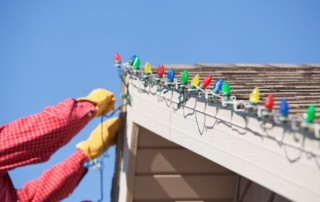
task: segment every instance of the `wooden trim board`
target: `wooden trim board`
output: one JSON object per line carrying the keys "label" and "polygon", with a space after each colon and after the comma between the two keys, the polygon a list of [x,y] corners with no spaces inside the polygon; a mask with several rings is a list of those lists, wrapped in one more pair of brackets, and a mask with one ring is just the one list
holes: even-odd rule
{"label": "wooden trim board", "polygon": [[127,115],[125,127],[125,132],[123,141],[122,152],[122,156],[120,164],[119,185],[120,185],[118,193],[118,201],[128,202],[132,202],[133,198],[134,182],[135,168],[138,140],[139,128],[135,123],[131,121],[131,113],[128,113]]}

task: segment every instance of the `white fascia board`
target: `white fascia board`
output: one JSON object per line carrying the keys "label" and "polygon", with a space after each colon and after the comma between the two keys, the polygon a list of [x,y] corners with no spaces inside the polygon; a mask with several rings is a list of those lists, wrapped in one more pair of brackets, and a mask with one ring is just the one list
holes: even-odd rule
{"label": "white fascia board", "polygon": [[156,92],[156,87],[144,87],[141,81],[137,80],[130,80],[129,91],[132,97],[132,105],[128,110],[131,121],[146,128],[160,136],[184,147],[223,166],[289,199],[296,201],[319,201],[320,195],[320,167],[319,163],[320,157],[320,146],[319,142],[308,138],[303,138],[300,134],[295,135],[300,140],[296,141],[290,132],[281,127],[274,127],[264,131],[260,126],[262,122],[250,117],[245,118],[241,115],[218,106],[210,106],[198,99],[192,98],[188,101],[187,105],[177,110],[178,94],[170,91],[165,94]]}

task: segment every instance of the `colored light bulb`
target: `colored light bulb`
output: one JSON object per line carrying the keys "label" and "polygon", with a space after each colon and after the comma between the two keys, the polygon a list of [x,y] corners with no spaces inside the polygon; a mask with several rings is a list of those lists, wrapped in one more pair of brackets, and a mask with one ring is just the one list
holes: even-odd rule
{"label": "colored light bulb", "polygon": [[222,89],[222,86],[224,81],[221,77],[220,79],[218,79],[213,88],[213,90],[215,93],[219,93]]}
{"label": "colored light bulb", "polygon": [[130,58],[129,62],[130,63],[128,64],[132,66],[137,56],[135,55],[134,55]]}
{"label": "colored light bulb", "polygon": [[250,102],[254,104],[257,104],[258,103],[260,98],[259,89],[257,86],[252,92],[250,95]]}
{"label": "colored light bulb", "polygon": [[133,64],[133,68],[136,70],[139,70],[140,68],[140,58],[137,56],[136,56]]}
{"label": "colored light bulb", "polygon": [[311,123],[313,122],[316,116],[316,107],[315,105],[311,105],[308,109],[305,115],[305,121]]}
{"label": "colored light bulb", "polygon": [[114,57],[115,64],[116,63],[121,63],[121,58],[119,54],[117,52]]}
{"label": "colored light bulb", "polygon": [[222,95],[230,95],[231,90],[228,82],[224,81],[222,87]]}
{"label": "colored light bulb", "polygon": [[199,82],[200,79],[199,74],[196,74],[194,78],[193,78],[191,82],[191,86],[194,87],[198,86]]}
{"label": "colored light bulb", "polygon": [[171,67],[168,73],[168,78],[167,76],[168,81],[172,81],[170,82],[174,81],[175,75],[174,69],[172,68]]}
{"label": "colored light bulb", "polygon": [[207,77],[202,81],[202,83],[201,84],[203,88],[207,88],[210,84],[212,80],[212,76],[211,75]]}
{"label": "colored light bulb", "polygon": [[132,61],[134,62],[137,56],[138,55],[133,55],[131,58]]}
{"label": "colored light bulb", "polygon": [[164,66],[162,65],[160,65],[157,71],[157,75],[162,78],[164,75]]}
{"label": "colored light bulb", "polygon": [[187,70],[184,70],[181,76],[181,82],[184,86],[185,85],[188,83],[189,75]]}
{"label": "colored light bulb", "polygon": [[264,105],[265,103],[265,108],[269,110],[269,111],[273,110],[274,106],[274,99],[272,94],[269,94],[266,99]]}
{"label": "colored light bulb", "polygon": [[148,61],[145,65],[144,69],[144,73],[147,74],[151,74],[152,69],[150,64]]}
{"label": "colored light bulb", "polygon": [[282,99],[280,103],[280,106],[279,111],[282,116],[287,116],[289,113],[289,107],[287,102],[286,99]]}

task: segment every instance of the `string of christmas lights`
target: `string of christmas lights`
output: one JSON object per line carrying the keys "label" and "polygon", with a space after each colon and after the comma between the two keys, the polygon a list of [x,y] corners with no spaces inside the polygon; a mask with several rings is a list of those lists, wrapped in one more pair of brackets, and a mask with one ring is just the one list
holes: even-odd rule
{"label": "string of christmas lights", "polygon": [[316,109],[315,105],[310,105],[303,117],[298,117],[290,115],[289,105],[286,99],[281,99],[279,111],[274,110],[274,99],[272,94],[269,94],[266,99],[263,106],[258,104],[260,100],[260,93],[258,87],[254,88],[249,97],[249,101],[243,100],[237,100],[236,96],[231,96],[231,89],[229,83],[222,78],[218,79],[213,86],[212,90],[207,89],[213,79],[211,75],[203,79],[201,83],[199,74],[196,74],[188,85],[189,75],[187,70],[184,70],[181,75],[180,82],[175,78],[175,72],[173,68],[170,68],[166,78],[164,76],[164,66],[160,65],[155,76],[152,72],[151,64],[147,62],[142,70],[140,67],[141,63],[139,57],[135,55],[126,63],[122,63],[120,55],[116,53],[114,58],[115,62],[115,66],[119,69],[120,74],[118,75],[123,79],[123,75],[129,75],[129,78],[134,79],[139,79],[143,83],[144,87],[151,86],[157,86],[157,92],[166,94],[169,91],[177,92],[179,95],[177,107],[178,109],[185,105],[191,97],[202,97],[206,99],[208,103],[215,104],[219,104],[225,107],[231,107],[236,112],[242,112],[255,116],[265,122],[269,121],[274,125],[290,126],[291,130],[296,132],[300,132],[304,134],[309,134],[313,130],[314,139],[315,138],[320,140],[320,125],[313,122],[315,121],[316,115]]}

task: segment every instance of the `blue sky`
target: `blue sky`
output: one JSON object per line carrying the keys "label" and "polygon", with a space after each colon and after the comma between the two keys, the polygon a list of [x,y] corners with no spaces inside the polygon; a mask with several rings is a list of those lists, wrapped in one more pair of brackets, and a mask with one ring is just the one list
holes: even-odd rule
{"label": "blue sky", "polygon": [[[139,0],[135,1],[95,1],[73,0],[66,1],[0,0],[0,90],[1,94],[0,107],[0,125],[5,124],[18,118],[42,111],[47,105],[54,105],[69,97],[77,98],[85,95],[95,88],[106,88],[114,92],[119,99],[120,83],[113,62],[114,53],[118,51],[124,60],[130,58],[132,54],[139,54],[143,64],[148,60],[153,65],[165,64],[226,63],[288,63],[293,64],[320,63],[320,2],[315,0],[300,1],[296,0],[279,1],[275,0],[264,1],[242,0],[162,1]],[[99,122],[99,119],[93,121],[72,140],[69,144],[62,148],[46,163],[23,167],[9,172],[16,187],[20,188],[24,183],[41,175],[43,171],[66,158],[75,151],[75,145],[86,138]],[[64,201],[98,200],[99,196],[99,173],[91,170],[70,197]],[[114,148],[109,151],[110,157],[105,162],[105,201],[109,201],[111,181],[114,167]]]}

